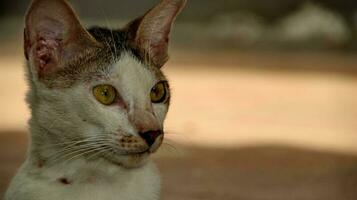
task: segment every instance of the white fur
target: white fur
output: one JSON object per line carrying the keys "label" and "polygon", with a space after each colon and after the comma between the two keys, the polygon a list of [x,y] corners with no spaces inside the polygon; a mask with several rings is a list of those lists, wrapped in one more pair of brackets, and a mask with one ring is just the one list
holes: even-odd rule
{"label": "white fur", "polygon": [[[121,137],[130,135],[138,136],[137,131],[130,121],[130,117],[141,120],[148,120],[149,124],[162,128],[168,105],[161,104],[153,105],[150,100],[150,90],[159,80],[155,73],[128,54],[124,54],[118,62],[112,66],[110,72],[103,72],[104,79],[87,83],[80,82],[67,89],[49,89],[37,80],[31,63],[29,64],[30,90],[27,99],[32,111],[32,117],[30,121],[31,143],[27,159],[13,180],[4,200],[158,200],[160,195],[160,179],[155,167],[146,155],[139,159],[134,160],[126,155],[121,155],[119,149],[118,154],[112,159],[122,165],[114,164],[102,158],[90,160],[85,159],[78,153],[68,157],[72,159],[62,160],[53,164],[49,161],[58,157],[61,150],[56,144],[70,142],[75,137],[92,138],[105,136],[106,140],[116,145]],[[118,106],[104,106],[97,101],[92,94],[92,88],[100,84],[110,84],[115,86],[125,101],[130,104],[129,113]],[[44,157],[46,161],[43,167],[39,167],[38,161]],[[69,180],[71,184],[64,184],[59,181],[61,177]]]}
{"label": "white fur", "polygon": [[[155,168],[150,162],[143,167],[136,169],[127,169],[118,167],[114,167],[104,163],[93,163],[89,164],[82,161],[77,161],[68,165],[62,166],[40,172],[29,166],[29,159],[20,170],[12,182],[11,186],[6,193],[5,200],[155,200],[159,199],[160,189],[160,180]],[[69,185],[62,185],[56,178],[64,174],[68,174],[67,176],[74,180],[73,184]]]}

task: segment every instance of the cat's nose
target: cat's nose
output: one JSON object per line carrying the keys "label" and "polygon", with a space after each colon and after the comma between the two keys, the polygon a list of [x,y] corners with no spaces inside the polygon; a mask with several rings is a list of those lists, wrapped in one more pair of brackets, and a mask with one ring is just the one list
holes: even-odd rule
{"label": "cat's nose", "polygon": [[142,132],[138,134],[145,140],[149,147],[151,147],[155,142],[158,137],[163,134],[163,131],[159,130],[155,131],[152,131]]}

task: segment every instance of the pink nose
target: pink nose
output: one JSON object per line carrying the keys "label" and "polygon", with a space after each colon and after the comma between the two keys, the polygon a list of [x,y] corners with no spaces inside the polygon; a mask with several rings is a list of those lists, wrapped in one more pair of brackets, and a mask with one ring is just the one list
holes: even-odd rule
{"label": "pink nose", "polygon": [[149,146],[151,147],[159,136],[163,134],[164,133],[160,130],[156,130],[158,131],[150,131],[139,133],[140,136],[145,140],[148,145]]}

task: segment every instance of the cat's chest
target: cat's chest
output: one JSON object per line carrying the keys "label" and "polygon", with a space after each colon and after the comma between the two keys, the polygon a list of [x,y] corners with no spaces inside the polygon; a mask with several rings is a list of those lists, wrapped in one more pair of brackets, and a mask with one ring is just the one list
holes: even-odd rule
{"label": "cat's chest", "polygon": [[[108,169],[97,171],[92,169],[84,168],[80,171],[76,170],[70,171],[67,170],[71,167],[67,167],[66,171],[57,170],[45,171],[40,172],[26,167],[22,169],[15,179],[13,187],[18,189],[23,192],[16,191],[17,194],[11,194],[20,198],[15,198],[13,199],[44,200],[128,200],[158,200],[160,192],[160,178],[154,165],[149,164],[141,168],[130,170],[115,170],[107,168]],[[109,173],[102,173],[106,171]]]}
{"label": "cat's chest", "polygon": [[79,184],[67,185],[63,186],[59,185],[55,186],[49,190],[47,188],[47,192],[52,190],[55,195],[54,198],[49,198],[52,200],[64,200],[62,199],[71,200],[158,200],[158,189],[159,185],[154,186],[153,184],[149,185],[145,185],[142,183],[137,182],[135,183],[132,182],[128,184],[117,183],[119,184],[92,183],[86,184]]}

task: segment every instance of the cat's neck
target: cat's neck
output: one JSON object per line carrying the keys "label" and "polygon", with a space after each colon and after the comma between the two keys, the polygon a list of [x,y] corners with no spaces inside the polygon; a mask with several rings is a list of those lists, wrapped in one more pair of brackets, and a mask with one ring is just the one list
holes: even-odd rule
{"label": "cat's neck", "polygon": [[37,121],[32,119],[29,124],[30,124],[31,141],[29,147],[28,166],[32,168],[37,168],[40,172],[41,170],[52,171],[56,171],[59,173],[73,173],[73,172],[82,174],[82,175],[90,171],[92,174],[95,170],[96,173],[103,172],[107,172],[114,169],[117,170],[121,170],[125,169],[118,165],[115,165],[103,159],[88,160],[88,157],[83,157],[83,152],[77,150],[72,150],[71,146],[64,141],[58,138],[59,137],[46,128],[39,125],[40,124],[35,122]]}

